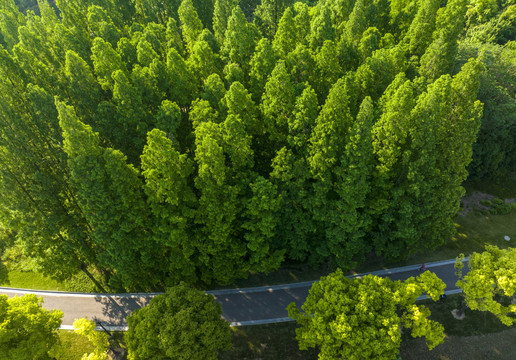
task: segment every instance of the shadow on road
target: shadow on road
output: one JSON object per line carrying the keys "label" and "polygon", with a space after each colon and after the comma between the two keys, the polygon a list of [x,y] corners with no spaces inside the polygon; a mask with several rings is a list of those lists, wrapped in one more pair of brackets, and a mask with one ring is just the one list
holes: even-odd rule
{"label": "shadow on road", "polygon": [[126,318],[135,310],[148,305],[151,299],[150,298],[134,297],[122,297],[106,295],[96,297],[95,301],[103,305],[102,314],[103,312],[103,318],[94,318],[94,320],[100,320],[114,326],[123,326],[127,325]]}

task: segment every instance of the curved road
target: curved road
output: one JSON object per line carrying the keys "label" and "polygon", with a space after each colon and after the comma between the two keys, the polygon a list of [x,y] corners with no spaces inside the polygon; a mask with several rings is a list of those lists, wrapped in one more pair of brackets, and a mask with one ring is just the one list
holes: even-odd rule
{"label": "curved road", "polygon": [[[48,309],[61,309],[64,314],[61,329],[72,329],[73,320],[83,317],[102,322],[108,330],[127,330],[126,318],[132,311],[148,304],[151,299],[160,293],[104,294],[89,294],[52,291],[40,291],[0,287],[0,294],[5,294],[9,296],[23,295],[30,293],[44,297],[43,306]],[[250,288],[207,291],[222,305],[223,318],[230,322],[232,326],[238,326],[290,321],[286,309],[289,303],[294,302],[299,306],[303,304],[314,281],[308,282]],[[455,259],[451,259],[427,264],[427,269],[433,272],[447,284],[446,293],[450,294],[460,292],[455,285],[457,279],[454,268]],[[404,267],[377,271],[369,273],[352,275],[348,277],[359,277],[369,274],[381,276],[387,276],[393,280],[403,280],[419,274],[419,265],[413,265]],[[463,272],[467,272],[467,260]]]}

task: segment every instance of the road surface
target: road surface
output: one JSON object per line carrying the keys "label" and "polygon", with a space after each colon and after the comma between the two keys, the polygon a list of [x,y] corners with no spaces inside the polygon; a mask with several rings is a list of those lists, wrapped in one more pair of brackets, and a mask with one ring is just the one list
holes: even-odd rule
{"label": "road surface", "polygon": [[[157,293],[109,294],[90,294],[49,291],[40,291],[0,287],[0,294],[6,294],[10,296],[20,296],[31,293],[44,297],[43,306],[48,309],[60,309],[64,313],[62,325],[62,329],[72,329],[73,320],[83,317],[101,322],[110,330],[127,330],[126,318],[136,309],[146,305]],[[287,314],[286,307],[293,301],[299,306],[304,303],[313,282],[305,282],[280,285],[251,288],[216,290],[206,292],[215,296],[215,300],[221,304],[223,313],[223,318],[230,322],[232,326],[238,326],[290,321]],[[455,259],[426,264],[427,270],[432,271],[447,284],[446,294],[461,292],[455,287],[456,279],[454,267]],[[369,273],[380,276],[387,276],[393,280],[403,280],[419,274],[419,265],[382,270]],[[360,277],[367,274],[356,274],[349,277]],[[467,273],[467,259],[463,272]]]}

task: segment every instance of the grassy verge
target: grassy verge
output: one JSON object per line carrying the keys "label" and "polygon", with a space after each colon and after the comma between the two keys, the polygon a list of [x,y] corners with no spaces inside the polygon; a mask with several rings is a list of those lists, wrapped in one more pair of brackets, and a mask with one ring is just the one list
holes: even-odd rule
{"label": "grassy verge", "polygon": [[84,336],[80,336],[72,331],[60,330],[59,332],[59,336],[61,344],[54,347],[51,351],[50,355],[59,360],[77,360],[81,359],[83,354],[92,352],[94,348],[90,341]]}
{"label": "grassy verge", "polygon": [[446,337],[445,342],[431,351],[426,347],[424,339],[412,339],[408,336],[405,337],[400,348],[400,352],[404,360],[470,360],[491,359],[510,360],[514,359],[516,331],[516,326],[509,328],[504,325],[490,313],[484,312],[465,310],[465,320],[455,320],[450,311],[461,307],[462,299],[460,295],[449,296],[445,304],[439,304],[428,301],[422,302],[429,307],[432,312],[431,318],[441,323],[445,328]]}
{"label": "grassy verge", "polygon": [[502,198],[516,198],[516,173],[497,180],[488,181],[484,180],[479,180],[469,181],[464,184],[466,191],[470,194],[476,192],[482,192],[486,193]]}
{"label": "grassy verge", "polygon": [[[51,349],[50,354],[53,357],[57,360],[80,360],[84,354],[88,354],[94,351],[94,347],[90,341],[85,337],[77,334],[73,331],[63,330],[59,330],[59,334],[60,344]],[[115,349],[121,347],[125,348],[125,344],[123,340],[124,332],[113,332],[113,337],[110,341],[111,347]]]}
{"label": "grassy verge", "polygon": [[9,271],[8,276],[8,282],[1,284],[1,286],[6,286],[16,288],[30,289],[49,290],[54,290],[65,291],[66,287],[64,283],[48,278],[39,273],[35,272],[27,271],[20,271],[16,270],[14,271]]}

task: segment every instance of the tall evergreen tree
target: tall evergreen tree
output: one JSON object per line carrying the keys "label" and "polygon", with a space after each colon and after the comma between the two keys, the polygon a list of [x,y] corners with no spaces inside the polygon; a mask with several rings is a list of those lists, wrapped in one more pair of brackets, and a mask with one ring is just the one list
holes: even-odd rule
{"label": "tall evergreen tree", "polygon": [[166,280],[167,284],[173,284],[185,280],[195,281],[197,276],[195,271],[197,263],[196,254],[196,249],[192,240],[191,228],[197,205],[197,199],[192,188],[191,178],[194,168],[194,162],[184,154],[179,154],[172,140],[168,138],[164,132],[155,129],[148,133],[147,142],[142,155],[142,173],[145,178],[144,192],[148,196],[146,201],[153,215],[152,236],[155,243],[159,245],[164,256],[164,261],[162,265],[167,271]]}
{"label": "tall evergreen tree", "polygon": [[294,86],[287,72],[284,61],[279,61],[270,76],[265,86],[265,90],[263,94],[260,106],[264,119],[265,128],[270,138],[281,143],[286,142],[288,119],[292,116],[292,112],[295,104],[296,95]]}
{"label": "tall evergreen tree", "polygon": [[126,163],[126,157],[117,150],[101,147],[98,133],[94,133],[91,128],[78,120],[72,107],[67,106],[63,103],[56,102],[60,125],[63,130],[64,149],[68,157],[72,187],[77,191],[79,205],[91,227],[90,234],[99,251],[98,261],[102,268],[109,270],[113,273],[109,284],[115,288],[136,289],[149,289],[158,285],[162,277],[158,274],[159,268],[154,263],[159,257],[159,253],[146,234],[148,216],[143,197],[142,184],[134,167]]}
{"label": "tall evergreen tree", "polygon": [[437,12],[440,2],[436,0],[424,0],[419,6],[416,16],[412,22],[403,40],[408,46],[409,53],[416,56],[421,57],[431,42],[432,40],[432,35],[435,29],[435,24]]}
{"label": "tall evergreen tree", "polygon": [[192,0],[182,0],[178,10],[179,19],[181,23],[181,28],[184,41],[189,52],[191,53],[196,42],[203,29],[203,25],[199,17],[193,4]]}
{"label": "tall evergreen tree", "polygon": [[297,43],[297,39],[298,35],[296,25],[293,18],[293,14],[291,9],[287,8],[279,21],[278,28],[273,40],[272,45],[277,54],[279,54],[280,58],[285,59],[288,54],[295,49]]}
{"label": "tall evergreen tree", "polygon": [[276,58],[271,44],[268,39],[262,38],[257,44],[253,55],[250,61],[250,90],[253,95],[253,99],[257,102],[261,101],[262,94],[269,75],[271,74],[276,64]]}
{"label": "tall evergreen tree", "polygon": [[458,38],[464,27],[465,14],[467,9],[466,0],[454,0],[447,3],[446,7],[438,15],[436,21],[436,28],[432,36],[432,41],[421,58],[419,72],[423,76],[430,82],[437,79],[440,76],[451,72],[458,46]]}
{"label": "tall evergreen tree", "polygon": [[260,30],[261,30],[262,34],[270,39],[274,36],[277,30],[278,23],[286,8],[287,8],[292,4],[292,0],[262,0],[260,4],[257,7],[254,13],[254,21],[257,25]]}
{"label": "tall evergreen tree", "polygon": [[229,18],[232,14],[232,11],[235,6],[238,6],[238,0],[215,0],[214,4],[213,21],[213,26],[214,34],[219,46],[223,46],[227,27]]}
{"label": "tall evergreen tree", "polygon": [[247,64],[254,50],[255,44],[255,40],[252,32],[251,32],[246,19],[240,7],[237,6],[233,8],[231,15],[228,20],[227,29],[225,34],[225,38],[223,46],[221,50],[221,54],[234,63],[240,64],[247,73]]}

